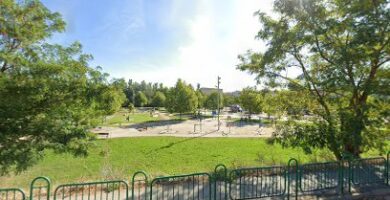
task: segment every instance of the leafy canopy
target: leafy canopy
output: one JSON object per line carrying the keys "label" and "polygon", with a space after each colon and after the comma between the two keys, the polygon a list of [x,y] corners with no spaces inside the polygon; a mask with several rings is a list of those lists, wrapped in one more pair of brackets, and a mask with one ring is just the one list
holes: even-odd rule
{"label": "leafy canopy", "polygon": [[88,145],[92,137],[87,130],[95,124],[100,116],[110,114],[116,111],[122,103],[124,96],[121,90],[115,85],[111,85],[107,80],[108,75],[88,66],[88,62],[93,56],[82,53],[81,43],[76,42],[67,47],[55,44],[46,44],[46,39],[56,32],[64,32],[65,24],[59,13],[52,13],[38,1],[26,1],[2,0],[0,4],[0,174],[5,174],[14,170],[19,172],[32,165],[42,158],[46,149],[51,149],[57,152],[65,153],[69,152],[75,155],[87,155]]}
{"label": "leafy canopy", "polygon": [[256,113],[260,113],[262,110],[262,96],[259,91],[258,91],[253,88],[244,88],[241,92],[239,97],[240,103],[244,109],[245,111],[246,109],[249,113],[249,117],[251,117],[252,114]]}
{"label": "leafy canopy", "polygon": [[140,107],[142,107],[148,104],[148,99],[145,94],[141,91],[139,91],[135,96],[135,106]]}
{"label": "leafy canopy", "polygon": [[157,91],[154,95],[152,101],[152,105],[155,107],[164,107],[166,99],[166,97],[164,93],[159,91]]}
{"label": "leafy canopy", "polygon": [[186,84],[183,80],[179,79],[174,87],[169,90],[168,95],[166,101],[166,107],[169,112],[176,112],[181,114],[187,112],[194,112],[196,109],[198,105],[198,99],[196,94],[192,86]]}
{"label": "leafy canopy", "polygon": [[[252,52],[239,56],[241,63],[238,68],[257,75],[258,80],[271,87],[282,87],[287,84],[293,86],[295,90],[301,90],[309,93],[311,98],[315,100],[318,105],[312,112],[315,117],[306,123],[301,124],[290,122],[279,129],[277,136],[283,144],[303,147],[309,151],[314,147],[329,148],[339,160],[344,154],[356,156],[373,147],[382,148],[384,139],[389,136],[389,130],[385,126],[388,119],[389,91],[390,31],[390,15],[389,2],[385,0],[366,1],[356,0],[345,1],[341,0],[304,0],[300,1],[292,0],[275,0],[274,5],[274,11],[277,17],[271,17],[261,12],[256,13],[263,27],[258,33],[257,38],[267,42],[267,49],[263,52]],[[295,79],[285,75],[292,69],[300,70],[301,75]]]}

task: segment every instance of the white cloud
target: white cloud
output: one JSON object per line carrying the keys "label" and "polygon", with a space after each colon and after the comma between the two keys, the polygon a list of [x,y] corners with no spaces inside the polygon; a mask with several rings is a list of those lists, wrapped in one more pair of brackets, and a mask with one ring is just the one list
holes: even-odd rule
{"label": "white cloud", "polygon": [[[178,47],[178,55],[173,57],[172,64],[170,67],[161,67],[156,70],[150,71],[136,72],[131,75],[138,80],[158,81],[172,86],[176,82],[177,78],[181,78],[194,85],[199,83],[204,87],[214,87],[218,75],[222,77],[222,88],[226,91],[233,91],[248,86],[254,86],[256,83],[253,76],[249,75],[245,72],[241,72],[235,69],[238,63],[237,56],[249,49],[253,49],[257,50],[264,48],[264,44],[254,38],[260,28],[257,18],[253,15],[255,11],[260,10],[270,12],[272,5],[272,0],[252,0],[228,2],[228,1],[222,3],[230,3],[230,5],[216,5],[209,1],[203,0],[197,2],[196,14],[188,20],[186,26],[189,36],[189,41]],[[225,8],[229,10],[220,10]]]}

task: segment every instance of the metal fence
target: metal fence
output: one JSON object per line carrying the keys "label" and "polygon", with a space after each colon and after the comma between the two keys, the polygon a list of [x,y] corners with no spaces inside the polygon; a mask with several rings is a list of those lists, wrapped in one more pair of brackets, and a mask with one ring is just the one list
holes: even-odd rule
{"label": "metal fence", "polygon": [[223,200],[232,199],[230,200],[273,198],[295,199],[303,195],[314,195],[324,192],[337,195],[352,193],[357,190],[377,186],[389,187],[390,177],[390,152],[386,158],[382,157],[370,158],[333,162],[299,164],[297,159],[290,159],[286,166],[279,166],[244,168],[229,170],[222,164],[217,165],[213,173],[197,173],[182,175],[157,177],[149,181],[149,176],[143,171],[135,172],[130,181],[120,180],[115,180],[81,183],[61,184],[52,189],[50,179],[46,177],[38,177],[32,180],[28,198],[22,189],[16,188],[0,188],[0,200],[117,200],[127,199],[136,200]]}

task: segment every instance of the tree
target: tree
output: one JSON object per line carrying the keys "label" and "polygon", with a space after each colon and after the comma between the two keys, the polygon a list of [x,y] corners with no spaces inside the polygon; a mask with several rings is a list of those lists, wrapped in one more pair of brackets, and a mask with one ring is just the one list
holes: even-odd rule
{"label": "tree", "polygon": [[219,102],[219,107],[220,109],[223,108],[224,99],[222,94],[219,94],[218,92],[214,92],[207,96],[207,97],[204,103],[204,105],[207,109],[216,110],[218,109],[218,100]]}
{"label": "tree", "polygon": [[165,94],[159,91],[157,91],[154,95],[152,101],[152,106],[157,107],[163,107],[165,105],[166,97],[167,96],[163,95]]}
{"label": "tree", "polygon": [[55,44],[49,44],[45,41],[54,33],[64,31],[65,24],[59,13],[51,13],[40,1],[26,1],[2,0],[0,4],[0,151],[0,175],[15,171],[19,172],[34,164],[44,156],[45,150],[50,149],[57,153],[71,153],[75,155],[87,155],[88,145],[93,138],[89,131],[102,115],[113,112],[120,107],[123,93],[107,81],[108,74],[101,73],[99,69],[89,68],[88,61],[93,57],[83,53],[81,44],[76,42],[66,47]]}
{"label": "tree", "polygon": [[238,104],[239,102],[239,98],[236,96],[230,95],[232,94],[223,94],[224,105],[227,106],[231,106],[235,104]]}
{"label": "tree", "polygon": [[239,97],[241,105],[243,106],[243,108],[249,112],[249,118],[251,118],[251,115],[255,113],[260,113],[262,109],[261,104],[262,106],[262,98],[260,93],[254,89],[252,88],[244,88],[240,94],[240,97]]}
{"label": "tree", "polygon": [[145,106],[148,102],[148,98],[146,96],[143,92],[140,91],[136,94],[135,99],[135,106],[140,107],[141,107]]}
{"label": "tree", "polygon": [[161,92],[165,97],[169,88],[165,87],[164,87],[162,83],[150,83],[152,82],[147,83],[146,81],[141,81],[140,83],[136,82],[131,79],[130,78],[124,89],[124,93],[126,94],[127,100],[127,104],[131,103],[135,104],[135,97],[138,92],[142,92],[147,97],[147,101],[148,103],[142,106],[153,106],[153,98],[157,92]]}
{"label": "tree", "polygon": [[[371,1],[363,1],[355,0],[349,1],[329,0],[325,1],[307,0],[303,1],[283,0],[277,0],[274,4],[275,12],[279,14],[273,18],[261,12],[256,13],[263,27],[256,37],[267,42],[269,48],[264,52],[252,52],[239,56],[241,63],[238,68],[256,74],[259,80],[271,86],[281,87],[285,84],[294,85],[294,89],[310,93],[309,97],[317,102],[318,107],[311,111],[315,117],[308,123],[299,123],[289,122],[279,128],[276,136],[283,145],[301,146],[310,153],[312,147],[329,148],[339,160],[345,155],[357,157],[363,152],[372,148],[383,149],[385,140],[390,134],[383,128],[388,118],[380,105],[388,104],[389,86],[388,88],[390,52],[390,12],[388,1],[383,0]],[[285,75],[288,69],[295,69],[300,71],[301,75],[294,79]]]}
{"label": "tree", "polygon": [[188,85],[180,79],[179,79],[174,87],[169,90],[166,102],[166,107],[168,111],[172,113],[175,112],[179,113],[181,119],[182,114],[186,112],[194,112],[196,109],[198,104],[197,101],[197,97],[195,92],[193,88],[189,85]]}

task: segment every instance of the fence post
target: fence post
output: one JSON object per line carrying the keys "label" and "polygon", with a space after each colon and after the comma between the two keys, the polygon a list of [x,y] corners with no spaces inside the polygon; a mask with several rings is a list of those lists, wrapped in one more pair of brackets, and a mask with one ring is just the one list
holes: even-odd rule
{"label": "fence post", "polygon": [[294,162],[295,164],[295,177],[296,181],[295,186],[295,199],[297,200],[298,198],[298,191],[299,173],[298,169],[299,165],[297,160],[295,158],[291,158],[288,162],[287,171],[287,177],[285,178],[289,179],[287,181],[287,199],[289,200],[290,198],[290,190],[291,178],[290,173],[291,163]]}
{"label": "fence post", "polygon": [[390,174],[390,150],[387,154],[386,165],[386,182],[389,187],[390,183],[390,179],[389,181],[390,177],[389,178]]}
{"label": "fence post", "polygon": [[[227,167],[223,164],[217,164],[214,170],[214,200],[217,200],[217,183],[218,179],[220,176],[219,171],[222,170],[223,170],[223,179],[225,191],[224,200],[227,200],[227,179],[226,181],[227,175]],[[221,194],[220,192],[220,196],[222,196]]]}
{"label": "fence post", "polygon": [[[39,191],[38,200],[41,200],[41,190],[42,188],[46,188],[47,192],[46,193],[46,200],[49,200],[50,198],[51,183],[50,179],[46,177],[41,176],[39,177],[34,178],[30,185],[30,195],[29,199],[32,200],[34,199],[34,189],[39,188]],[[44,181],[46,184],[46,186],[40,186],[36,187],[35,184],[38,181]]]}
{"label": "fence post", "polygon": [[[145,197],[145,200],[148,199],[147,196],[147,190],[148,178],[147,174],[143,171],[137,171],[137,173],[136,171],[132,177],[132,198],[130,199],[134,200],[135,198],[135,191],[134,193],[135,187],[135,183],[136,179],[135,181],[136,176],[140,174],[141,175],[143,175],[143,180],[145,183],[145,189],[144,193]],[[140,193],[140,189],[138,189],[138,193]]]}
{"label": "fence post", "polygon": [[343,196],[344,194],[344,170],[345,172],[344,167],[345,163],[344,159],[342,159],[338,162],[340,163],[339,168],[339,181],[340,191]]}
{"label": "fence post", "polygon": [[351,195],[352,184],[353,178],[353,159],[352,162],[349,158],[348,160],[348,191]]}

